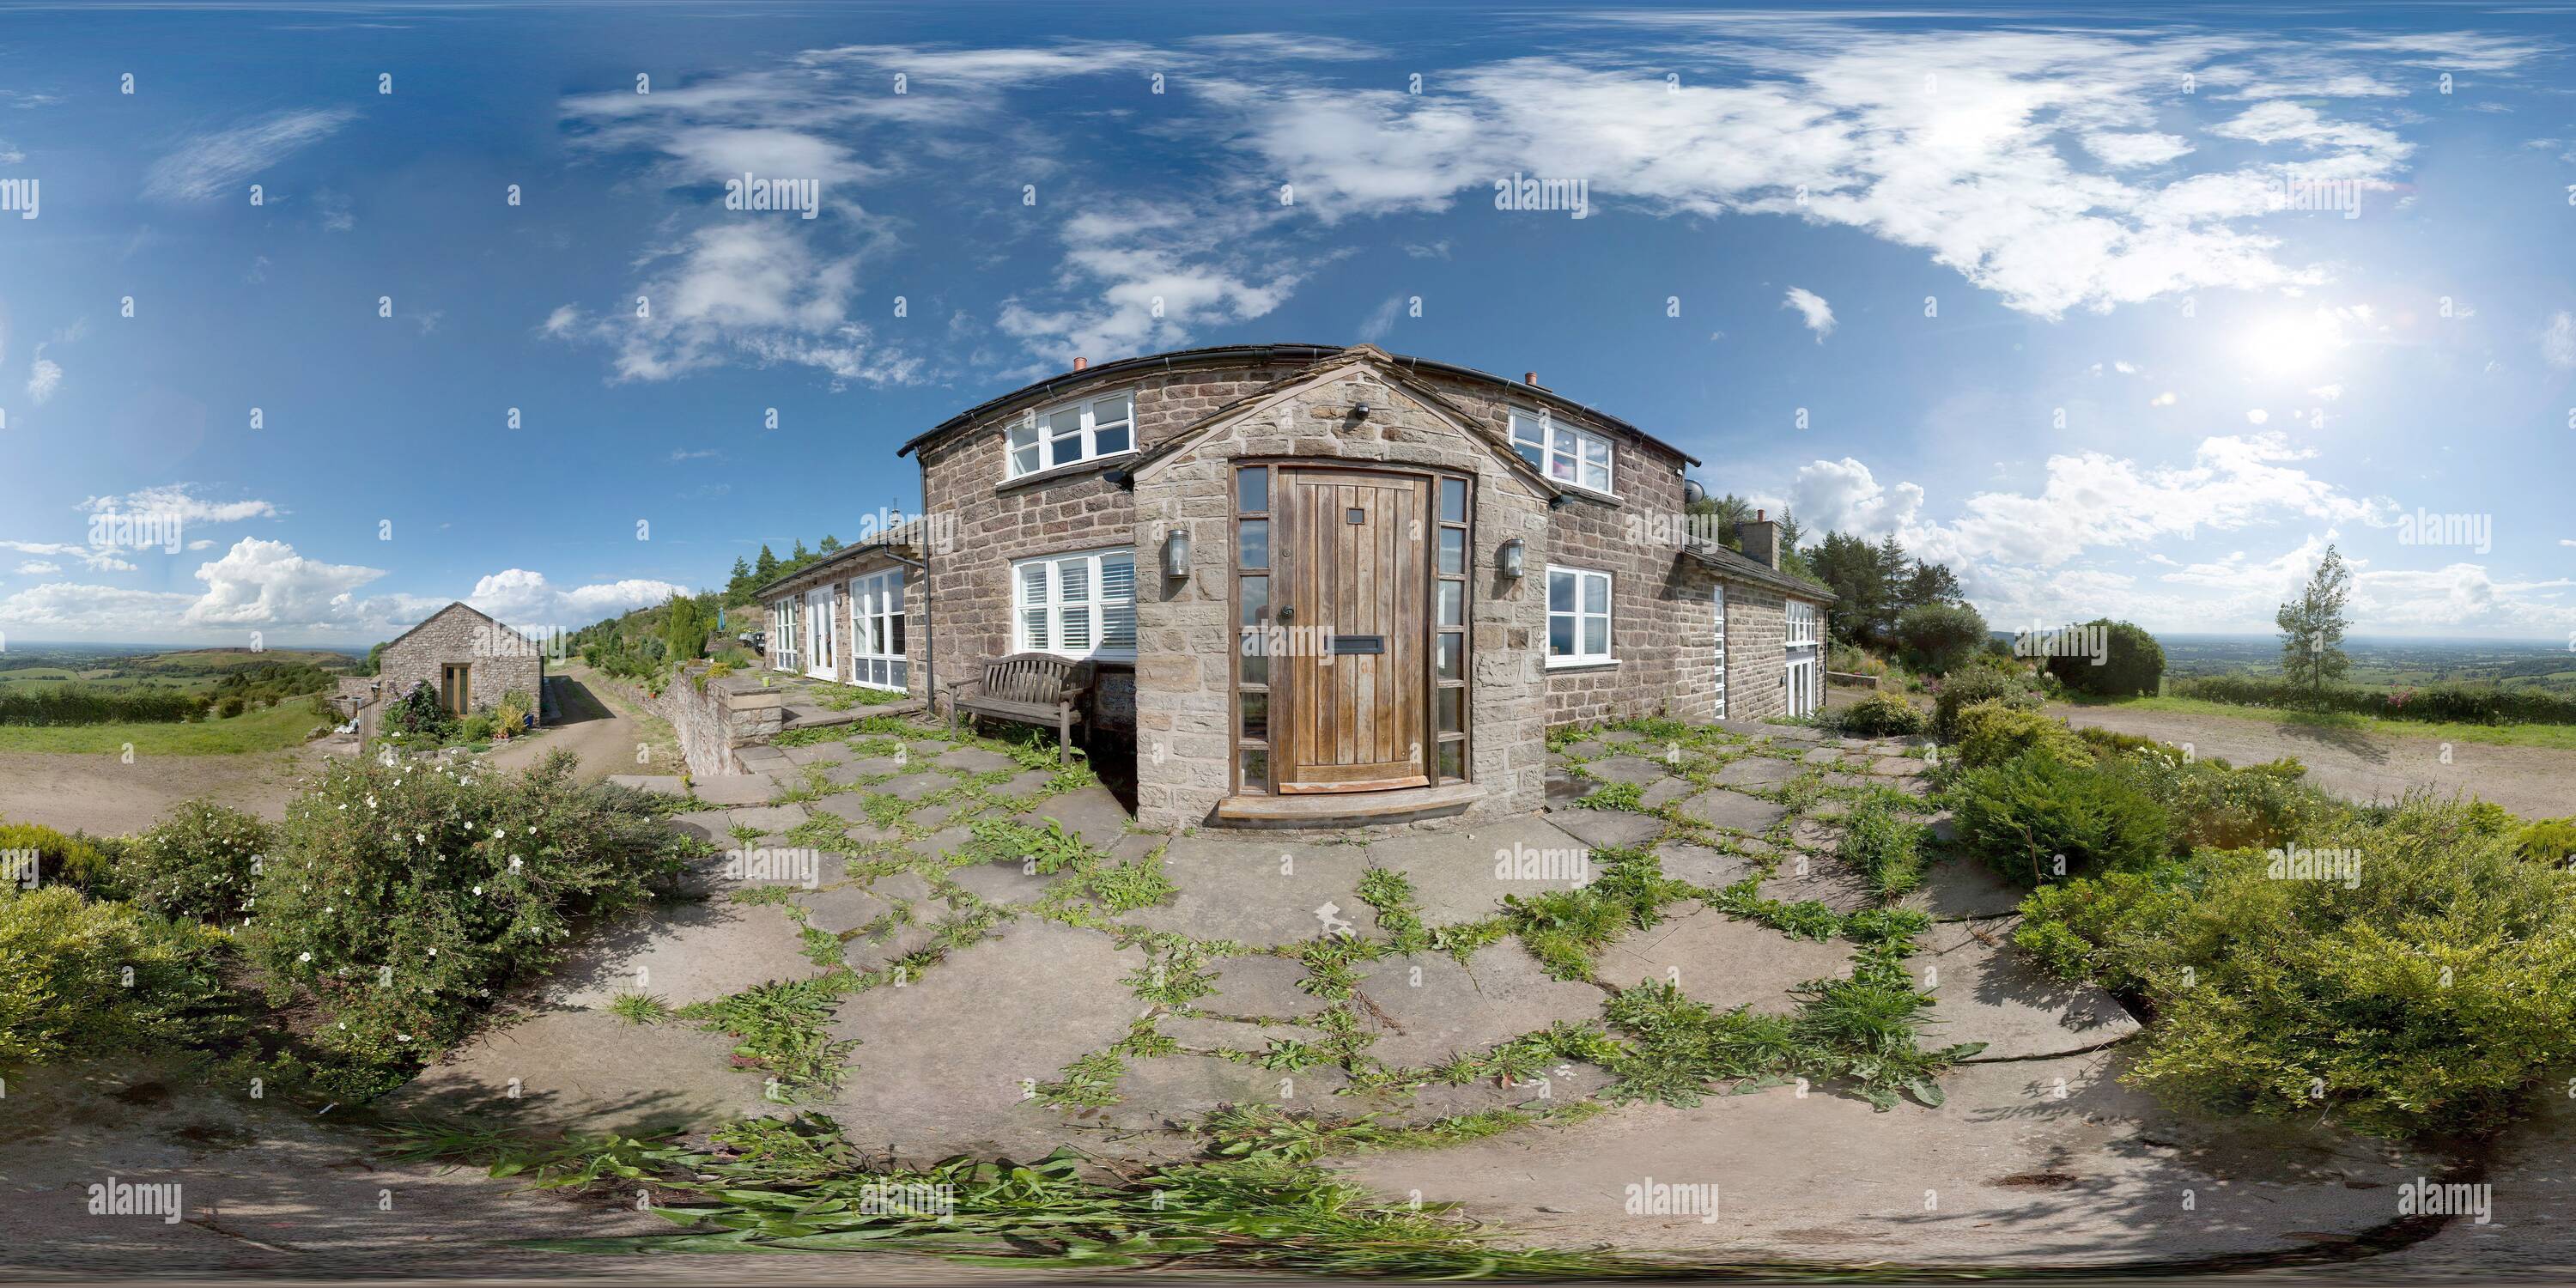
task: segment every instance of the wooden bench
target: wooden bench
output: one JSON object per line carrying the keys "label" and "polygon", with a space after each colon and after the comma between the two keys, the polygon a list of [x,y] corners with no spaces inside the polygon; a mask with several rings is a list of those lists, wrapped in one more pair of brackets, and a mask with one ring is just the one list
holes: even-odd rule
{"label": "wooden bench", "polygon": [[986,716],[1044,726],[1052,724],[1059,733],[1060,763],[1070,763],[1070,728],[1083,719],[1082,701],[1094,681],[1094,664],[1045,654],[1023,653],[986,661],[980,677],[950,686],[950,726],[953,734],[961,711],[970,718]]}

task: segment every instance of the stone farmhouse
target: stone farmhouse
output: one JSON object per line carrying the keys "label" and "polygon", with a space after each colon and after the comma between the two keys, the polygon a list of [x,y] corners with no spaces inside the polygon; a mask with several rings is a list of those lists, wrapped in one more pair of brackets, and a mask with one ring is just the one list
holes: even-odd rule
{"label": "stone farmhouse", "polygon": [[545,672],[543,646],[461,601],[446,606],[384,646],[379,658],[377,694],[398,697],[417,683],[432,686],[445,710],[458,715],[495,708],[507,694],[518,692],[533,702],[542,700]]}
{"label": "stone farmhouse", "polygon": [[1740,554],[1688,519],[1696,459],[1633,425],[1538,385],[1374,348],[1283,344],[1200,348],[1089,365],[992,399],[916,436],[900,450],[919,461],[926,512],[761,588],[772,669],[913,694],[937,712],[992,659],[1039,653],[1094,662],[1086,725],[1133,738],[1139,821],[1146,826],[1325,826],[1523,813],[1544,804],[1544,734],[1549,727],[1651,714],[1700,721],[1806,714],[1822,703],[1821,623],[1827,590],[1779,570],[1778,525],[1763,516],[1739,526]]}

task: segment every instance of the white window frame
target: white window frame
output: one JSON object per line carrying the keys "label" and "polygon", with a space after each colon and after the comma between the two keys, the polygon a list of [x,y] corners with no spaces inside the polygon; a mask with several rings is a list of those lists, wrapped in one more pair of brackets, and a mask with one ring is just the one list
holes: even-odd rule
{"label": "white window frame", "polygon": [[[1011,567],[1013,644],[1016,652],[1049,653],[1067,658],[1112,661],[1134,661],[1135,554],[1129,547],[1068,552],[1013,561]],[[1131,643],[1122,648],[1104,644],[1117,608],[1125,607]],[[1124,596],[1113,594],[1104,570],[1112,561],[1124,557],[1130,571]],[[1087,641],[1086,647],[1066,648],[1064,624],[1071,614],[1079,614]],[[1084,582],[1077,595],[1067,597],[1064,575],[1068,565],[1083,564]],[[1043,612],[1047,637],[1041,642],[1029,631],[1029,613]],[[1030,570],[1042,569],[1040,590],[1043,600],[1032,600]]]}
{"label": "white window frame", "polygon": [[801,628],[798,610],[802,596],[790,595],[772,603],[769,641],[773,646],[770,653],[773,671],[794,672],[800,669],[799,640],[798,632]]}
{"label": "white window frame", "polygon": [[1785,628],[1785,644],[1790,647],[1813,645],[1818,642],[1817,625],[1817,614],[1812,604],[1792,599],[1787,601]]}
{"label": "white window frame", "polygon": [[[905,651],[886,648],[895,622],[902,621],[906,612],[903,570],[898,568],[852,578],[848,584],[853,620],[853,637],[848,651],[853,685],[896,692],[909,692],[908,658]],[[872,663],[885,662],[889,680],[883,684],[871,678]]]}
{"label": "white window frame", "polygon": [[[1534,451],[1539,458],[1531,464],[1551,481],[1615,497],[1615,450],[1609,437],[1555,419],[1551,412],[1510,408],[1510,437],[1515,448],[1527,461]],[[1586,477],[1587,466],[1597,466],[1600,472],[1597,484]],[[1571,473],[1560,475],[1554,468],[1559,461],[1566,462]],[[1596,450],[1598,459],[1590,459]]]}
{"label": "white window frame", "polygon": [[[805,619],[807,652],[804,672],[809,678],[837,680],[837,593],[831,585],[827,584],[804,591],[801,614]],[[821,615],[818,620],[814,615],[818,609]]]}
{"label": "white window frame", "polygon": [[1714,669],[1714,718],[1722,720],[1727,718],[1727,601],[1723,582],[1713,585]]}
{"label": "white window frame", "polygon": [[[1548,565],[1545,585],[1547,625],[1544,647],[1548,650],[1544,664],[1551,668],[1615,664],[1615,575],[1607,570]],[[1553,586],[1559,573],[1576,578],[1574,608],[1568,612],[1553,609]],[[1574,621],[1573,639],[1577,652],[1564,655],[1554,653],[1554,621],[1561,616]],[[1596,654],[1582,651],[1585,621],[1593,619],[1602,621],[1602,650]],[[1587,580],[1597,578],[1603,585],[1603,608],[1596,612],[1584,608],[1584,588]]]}
{"label": "white window frame", "polygon": [[[1130,389],[1091,394],[1081,399],[1036,410],[1004,431],[1006,479],[1022,478],[1078,464],[1130,454],[1136,451],[1136,390]],[[1124,427],[1127,445],[1108,451],[1099,450],[1099,432]],[[1060,434],[1051,427],[1054,417],[1066,411],[1079,411],[1079,427],[1071,434]],[[1123,399],[1127,411],[1124,421],[1102,421],[1097,416],[1102,403]],[[1072,455],[1059,455],[1059,446],[1071,443]],[[1034,464],[1024,464],[1024,453],[1033,457]]]}

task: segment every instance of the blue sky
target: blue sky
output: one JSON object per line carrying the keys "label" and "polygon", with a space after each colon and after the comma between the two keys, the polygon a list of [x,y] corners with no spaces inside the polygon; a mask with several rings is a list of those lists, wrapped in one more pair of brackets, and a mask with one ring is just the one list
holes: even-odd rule
{"label": "blue sky", "polygon": [[[11,7],[0,46],[0,629],[11,639],[368,644],[461,596],[520,624],[572,626],[724,578],[735,557],[862,528],[867,513],[917,501],[918,473],[894,448],[957,410],[1086,358],[1240,341],[1367,342],[1543,382],[1701,456],[1704,484],[1948,561],[1997,628],[2109,614],[2165,631],[2258,631],[2330,540],[2360,568],[2355,620],[2364,633],[2576,640],[2576,73],[2566,15],[2470,7],[2307,8],[2268,18],[2234,8],[2006,9],[1873,19],[1752,10],[715,5],[337,6]],[[1585,213],[1496,209],[1494,182],[1513,175],[1585,181]],[[727,210],[726,177],[814,180],[817,212]]]}

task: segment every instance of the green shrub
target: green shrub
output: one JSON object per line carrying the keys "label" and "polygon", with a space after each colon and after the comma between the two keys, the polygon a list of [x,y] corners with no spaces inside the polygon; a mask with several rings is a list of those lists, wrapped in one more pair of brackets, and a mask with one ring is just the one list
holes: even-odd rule
{"label": "green shrub", "polygon": [[1986,701],[2000,701],[2014,707],[2035,710],[2041,705],[2038,695],[2016,674],[1980,665],[1966,668],[1941,680],[1935,692],[1934,737],[1945,743],[1955,743],[1959,736],[1957,721],[1959,710]]}
{"label": "green shrub", "polygon": [[2129,622],[2114,622],[2105,617],[2073,630],[2086,632],[2099,631],[2105,636],[2101,664],[2096,665],[2094,655],[2049,657],[2046,669],[2068,688],[2100,696],[2154,695],[2159,691],[2165,664],[2163,649],[2151,634]]}
{"label": "green shrub", "polygon": [[454,719],[440,706],[437,693],[428,684],[421,684],[386,702],[377,722],[377,733],[402,741],[441,741]]}
{"label": "green shrub", "polygon": [[2074,727],[2075,735],[2102,756],[2141,752],[2176,758],[2180,755],[2179,749],[2154,738],[2117,731],[2101,726]]}
{"label": "green shrub", "polygon": [[280,845],[257,882],[257,914],[242,937],[251,959],[266,975],[272,1000],[308,1002],[320,1015],[312,1040],[340,1058],[394,1078],[459,1037],[477,1012],[509,982],[556,960],[576,918],[629,906],[675,881],[686,856],[701,847],[655,821],[636,794],[577,784],[572,755],[559,751],[522,775],[400,761],[333,762],[317,785],[290,806]]}
{"label": "green shrub", "polygon": [[2041,752],[2027,753],[2004,763],[1968,771],[1945,795],[1954,812],[1959,841],[2009,879],[2033,887],[2053,879],[2148,865],[2167,851],[2171,830],[2169,815],[2157,801],[2118,775]]}
{"label": "green shrub", "polygon": [[1904,662],[1911,670],[1928,674],[1947,674],[1975,656],[1990,635],[1985,621],[1975,609],[1963,603],[1932,602],[1909,607],[1896,619],[1894,634]]}
{"label": "green shrub", "polygon": [[1865,737],[1908,736],[1923,734],[1929,722],[1922,712],[1898,694],[1882,690],[1833,713],[1833,725],[1844,734]]}
{"label": "green shrub", "polygon": [[2576,863],[2576,817],[2533,821],[2523,827],[2517,835],[2517,852],[2525,859],[2562,865]]}
{"label": "green shrub", "polygon": [[1874,895],[1883,901],[1898,898],[1912,891],[1920,884],[1929,829],[1897,812],[1883,797],[1874,795],[1860,801],[1841,818],[1843,833],[1838,855],[1857,866],[1867,878]]}
{"label": "green shrub", "polygon": [[2105,767],[2134,784],[2164,806],[2173,820],[2177,848],[2274,848],[2328,826],[2349,811],[2345,803],[2304,781],[2305,769],[2294,757],[2238,769],[2217,758],[2186,762],[2171,748],[2157,748],[2108,758]]}
{"label": "green shrub", "polygon": [[132,839],[118,865],[121,886],[136,904],[162,915],[215,923],[244,915],[257,871],[277,842],[273,829],[256,817],[200,799],[181,803],[156,825]]}
{"label": "green shrub", "polygon": [[2037,710],[2011,706],[2000,700],[1988,700],[1963,708],[1956,717],[1958,735],[1956,747],[1958,762],[1970,768],[1998,765],[2028,751],[2039,750],[2072,764],[2090,764],[2092,757],[2086,745],[2061,721]]}
{"label": "green shrub", "polygon": [[455,724],[454,735],[456,740],[467,743],[490,741],[497,724],[496,716],[492,713],[476,712],[460,718]]}
{"label": "green shrub", "polygon": [[222,996],[218,965],[223,936],[207,928],[157,917],[123,903],[86,900],[70,888],[54,887],[0,895],[0,1068],[72,1058],[107,1056],[130,1057],[184,1044],[201,1034],[201,1020],[216,1010]]}
{"label": "green shrub", "polygon": [[[117,893],[115,867],[100,845],[83,836],[70,836],[41,825],[0,823],[0,853],[8,853],[10,858],[22,861],[28,851],[34,854],[39,885],[65,884],[94,895],[107,896]],[[16,868],[0,876],[13,877],[23,884]]]}
{"label": "green shrub", "polygon": [[2562,1095],[2563,1071],[2576,1061],[2576,874],[2519,858],[2513,838],[2488,834],[2465,807],[2417,796],[2369,821],[2357,816],[2298,841],[2313,852],[2347,853],[2357,861],[2357,881],[2281,879],[2265,850],[2205,851],[2147,872],[2110,873],[2035,894],[2016,939],[2052,965],[2144,999],[2159,1018],[2145,1032],[2131,1079],[2181,1107],[2315,1121],[2321,1114],[2380,1137],[2473,1136],[2503,1128],[2534,1094]]}
{"label": "green shrub", "polygon": [[228,718],[237,717],[243,714],[247,704],[244,696],[236,694],[223,698],[216,706],[221,717]]}

